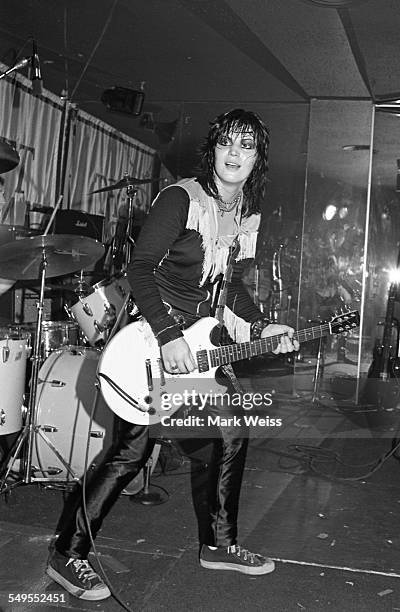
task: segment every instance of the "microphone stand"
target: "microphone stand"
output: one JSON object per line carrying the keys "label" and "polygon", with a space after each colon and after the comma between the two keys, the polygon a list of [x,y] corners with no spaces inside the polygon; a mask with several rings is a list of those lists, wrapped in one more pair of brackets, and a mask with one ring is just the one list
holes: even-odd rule
{"label": "microphone stand", "polygon": [[138,190],[134,185],[127,185],[128,207],[128,215],[126,228],[125,241],[124,259],[123,264],[124,270],[126,270],[131,260],[134,245],[134,241],[132,237],[132,233],[134,216],[133,202]]}

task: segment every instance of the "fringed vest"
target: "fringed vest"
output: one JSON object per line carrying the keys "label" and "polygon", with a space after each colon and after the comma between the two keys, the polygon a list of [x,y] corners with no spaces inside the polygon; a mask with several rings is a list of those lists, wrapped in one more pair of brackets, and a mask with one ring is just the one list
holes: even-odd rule
{"label": "fringed vest", "polygon": [[[176,185],[182,187],[188,193],[190,200],[186,229],[196,230],[201,236],[204,255],[202,275],[199,281],[200,286],[209,281],[213,282],[217,276],[225,272],[229,253],[229,249],[236,235],[218,236],[218,214],[214,199],[206,194],[199,183],[193,178],[180,180]],[[239,229],[237,235],[241,248],[235,260],[253,259],[255,257],[258,231],[260,220],[260,214],[254,214],[241,219],[241,210],[237,211],[236,219]],[[249,341],[250,337],[250,324],[234,314],[229,308],[225,306],[224,322],[231,337],[237,342]]]}

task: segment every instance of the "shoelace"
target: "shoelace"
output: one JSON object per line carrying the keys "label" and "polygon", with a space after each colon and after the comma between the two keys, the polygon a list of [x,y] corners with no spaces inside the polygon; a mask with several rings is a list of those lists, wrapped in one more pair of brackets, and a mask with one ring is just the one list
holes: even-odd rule
{"label": "shoelace", "polygon": [[78,575],[78,578],[84,582],[92,579],[97,577],[97,575],[87,560],[77,559],[72,559],[72,558],[68,561],[67,566],[72,563]]}
{"label": "shoelace", "polygon": [[240,558],[242,558],[242,554],[245,561],[249,560],[251,564],[256,562],[255,561],[258,556],[257,554],[251,552],[244,548],[243,548],[239,545],[233,545],[229,547],[228,546],[228,551],[235,554]]}

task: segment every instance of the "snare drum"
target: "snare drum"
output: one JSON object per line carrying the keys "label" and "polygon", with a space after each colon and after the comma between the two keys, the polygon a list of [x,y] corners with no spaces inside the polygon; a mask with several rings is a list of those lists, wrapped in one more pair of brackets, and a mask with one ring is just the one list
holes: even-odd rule
{"label": "snare drum", "polygon": [[100,353],[95,349],[76,346],[53,351],[40,368],[37,395],[38,399],[37,424],[68,466],[69,470],[42,437],[37,435],[33,456],[34,469],[39,472],[38,476],[43,477],[51,476],[52,480],[61,481],[71,481],[81,477],[84,471],[86,450],[91,412],[97,395],[96,411],[90,428],[88,460],[89,467],[97,464],[111,444],[113,436],[113,414],[95,388],[96,373]]}
{"label": "snare drum", "polygon": [[0,328],[0,435],[4,435],[17,432],[22,429],[22,411],[25,388],[27,358],[30,351],[30,334],[16,327]]}
{"label": "snare drum", "polygon": [[[72,321],[54,321],[44,320],[42,323],[42,335],[40,349],[40,357],[43,359],[47,359],[52,351],[56,350],[65,346],[75,346],[79,344],[79,329],[78,324]],[[32,344],[34,344],[34,339],[36,328],[34,323],[23,326],[33,337]]]}
{"label": "snare drum", "polygon": [[101,281],[93,286],[90,294],[84,297],[80,297],[78,302],[70,308],[71,315],[75,320],[86,337],[90,345],[94,346],[100,341],[105,341],[107,333],[113,326],[130,293],[130,288],[128,280],[124,275],[113,279]]}
{"label": "snare drum", "polygon": [[50,354],[53,351],[64,346],[74,346],[78,344],[79,334],[79,327],[75,322],[67,321],[42,321],[42,337],[41,354],[45,360]]}

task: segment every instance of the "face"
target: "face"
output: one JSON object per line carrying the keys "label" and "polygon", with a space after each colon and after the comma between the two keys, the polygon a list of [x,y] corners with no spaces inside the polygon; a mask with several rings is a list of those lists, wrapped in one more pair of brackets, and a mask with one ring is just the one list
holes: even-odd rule
{"label": "face", "polygon": [[215,171],[217,184],[220,181],[222,185],[242,187],[251,173],[257,158],[257,154],[255,138],[253,132],[243,132],[233,131],[225,135],[220,136],[215,149]]}

